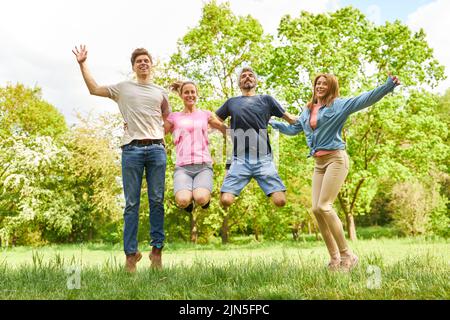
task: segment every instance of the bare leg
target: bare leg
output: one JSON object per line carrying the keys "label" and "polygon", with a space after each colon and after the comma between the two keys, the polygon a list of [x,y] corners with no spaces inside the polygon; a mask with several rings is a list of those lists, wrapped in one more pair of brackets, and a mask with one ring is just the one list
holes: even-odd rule
{"label": "bare leg", "polygon": [[193,194],[194,201],[199,205],[202,206],[206,205],[210,200],[211,196],[210,190],[202,188],[196,188],[198,189],[194,189]]}
{"label": "bare leg", "polygon": [[284,191],[278,191],[280,192],[275,192],[270,195],[271,198],[273,203],[278,207],[282,207],[285,206],[286,202],[286,195]]}
{"label": "bare leg", "polygon": [[220,200],[221,204],[224,208],[225,209],[232,205],[235,200],[235,195],[230,193],[226,193],[226,192],[221,194],[221,198]]}
{"label": "bare leg", "polygon": [[193,198],[193,194],[191,191],[187,190],[181,190],[177,192],[175,196],[175,200],[178,206],[183,209],[187,207],[191,204]]}

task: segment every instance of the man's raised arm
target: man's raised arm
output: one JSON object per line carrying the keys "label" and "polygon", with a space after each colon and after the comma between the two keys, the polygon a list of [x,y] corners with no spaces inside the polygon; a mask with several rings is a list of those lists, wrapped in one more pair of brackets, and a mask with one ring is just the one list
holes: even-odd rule
{"label": "man's raised arm", "polygon": [[90,93],[90,94],[103,97],[110,97],[109,90],[105,87],[99,86],[95,81],[91,75],[86,65],[87,54],[88,52],[85,45],[80,45],[80,48],[75,47],[72,51],[74,53],[79,64],[82,75]]}

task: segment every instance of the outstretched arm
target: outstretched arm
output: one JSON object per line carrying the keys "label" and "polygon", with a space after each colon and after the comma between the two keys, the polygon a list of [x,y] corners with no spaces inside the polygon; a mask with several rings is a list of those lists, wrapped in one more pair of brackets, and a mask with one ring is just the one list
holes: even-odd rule
{"label": "outstretched arm", "polygon": [[397,76],[392,76],[389,72],[388,74],[389,76],[386,82],[382,85],[370,91],[364,93],[356,97],[345,100],[343,108],[346,113],[349,114],[359,111],[372,105],[382,99],[384,96],[393,91],[393,90],[397,86],[401,84]]}
{"label": "outstretched arm", "polygon": [[296,123],[298,119],[299,118],[287,112],[285,112],[282,118],[288,122],[288,123],[292,125]]}
{"label": "outstretched arm", "polygon": [[80,48],[75,47],[72,51],[74,53],[79,64],[82,75],[90,93],[90,94],[103,97],[110,97],[109,90],[105,87],[99,86],[95,81],[89,71],[86,65],[87,54],[88,52],[85,45],[80,45]]}
{"label": "outstretched arm", "polygon": [[295,135],[303,131],[303,128],[299,117],[294,124],[287,124],[279,121],[271,120],[270,119],[269,123],[274,129],[277,129],[282,133],[286,135]]}
{"label": "outstretched arm", "polygon": [[220,131],[225,136],[226,136],[226,132],[228,128],[224,123],[223,121],[219,120],[219,119],[215,114],[211,114],[211,116],[209,119],[208,123],[211,127]]}

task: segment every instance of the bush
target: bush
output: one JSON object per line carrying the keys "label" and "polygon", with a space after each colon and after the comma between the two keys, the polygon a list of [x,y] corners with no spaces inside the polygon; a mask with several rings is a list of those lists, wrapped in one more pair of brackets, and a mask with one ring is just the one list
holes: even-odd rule
{"label": "bush", "polygon": [[393,212],[394,224],[403,234],[414,236],[433,232],[442,234],[442,230],[448,226],[448,218],[445,214],[446,202],[436,189],[426,185],[418,181],[412,182],[404,182],[396,184],[392,191],[392,198],[389,207]]}

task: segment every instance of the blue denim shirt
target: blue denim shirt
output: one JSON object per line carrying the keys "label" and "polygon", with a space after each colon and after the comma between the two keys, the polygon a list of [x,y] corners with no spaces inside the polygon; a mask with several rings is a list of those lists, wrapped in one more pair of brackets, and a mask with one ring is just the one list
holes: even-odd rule
{"label": "blue denim shirt", "polygon": [[296,135],[302,131],[305,133],[307,144],[310,149],[309,157],[319,150],[345,150],[345,144],[341,135],[343,127],[349,115],[368,107],[377,102],[394,89],[395,84],[390,76],[384,84],[370,91],[364,93],[356,97],[350,98],[336,98],[329,108],[325,105],[320,107],[318,112],[316,129],[312,129],[310,125],[310,111],[307,107],[302,113],[295,124],[291,125],[270,119],[269,124],[274,128],[280,130],[281,133],[288,135]]}

